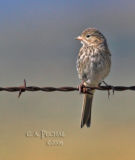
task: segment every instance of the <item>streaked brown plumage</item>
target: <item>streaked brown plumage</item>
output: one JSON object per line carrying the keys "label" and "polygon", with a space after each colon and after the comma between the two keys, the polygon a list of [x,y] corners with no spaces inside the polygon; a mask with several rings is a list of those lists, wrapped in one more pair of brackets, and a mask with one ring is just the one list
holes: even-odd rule
{"label": "streaked brown plumage", "polygon": [[[99,85],[99,83],[101,83],[108,74],[110,72],[111,62],[111,56],[106,40],[104,36],[101,32],[94,28],[89,28],[85,30],[84,30],[81,35],[76,38],[78,40],[80,40],[83,45],[82,46],[79,52],[77,60],[77,70],[79,78],[83,83],[83,85],[91,87],[92,86],[94,87]],[[84,97],[82,111],[81,124],[81,128],[85,125],[88,127],[90,127],[91,121],[91,110],[93,97],[94,91],[95,90],[91,91],[92,95],[85,94]]]}

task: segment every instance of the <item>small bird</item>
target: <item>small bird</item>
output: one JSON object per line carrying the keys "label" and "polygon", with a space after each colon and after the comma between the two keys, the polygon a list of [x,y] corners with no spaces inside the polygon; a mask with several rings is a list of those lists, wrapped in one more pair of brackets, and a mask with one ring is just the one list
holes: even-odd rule
{"label": "small bird", "polygon": [[[97,87],[103,82],[105,77],[109,74],[111,65],[111,54],[109,50],[105,36],[98,30],[94,28],[88,28],[83,31],[80,36],[79,35],[76,39],[81,41],[82,45],[77,58],[77,63],[76,65],[79,78],[81,81],[82,82],[80,86],[93,87]],[[94,90],[91,90],[91,94],[84,94],[82,110],[81,123],[81,128],[85,125],[88,127],[90,127],[91,121],[91,115],[92,103],[94,92]]]}

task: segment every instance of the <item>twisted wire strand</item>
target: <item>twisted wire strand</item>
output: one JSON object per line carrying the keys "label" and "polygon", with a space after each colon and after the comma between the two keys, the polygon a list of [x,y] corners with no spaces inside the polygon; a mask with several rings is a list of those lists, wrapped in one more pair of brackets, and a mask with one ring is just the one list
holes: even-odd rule
{"label": "twisted wire strand", "polygon": [[[19,92],[18,98],[19,97],[20,97],[22,93],[22,92],[29,91],[33,92],[37,91],[50,92],[58,91],[65,92],[76,91],[80,91],[79,88],[80,87],[66,87],[68,86],[62,87],[44,87],[30,86],[26,86],[26,80],[24,80],[24,82],[23,86],[15,87],[0,87],[0,91],[15,92]],[[128,90],[135,91],[135,86],[128,86],[130,87],[124,86],[120,86],[104,85],[106,86],[91,87],[87,87],[83,86],[81,90],[81,93],[87,94],[91,94],[91,90],[95,90],[106,91],[110,92],[108,91],[112,90],[114,94],[114,91],[124,91]]]}

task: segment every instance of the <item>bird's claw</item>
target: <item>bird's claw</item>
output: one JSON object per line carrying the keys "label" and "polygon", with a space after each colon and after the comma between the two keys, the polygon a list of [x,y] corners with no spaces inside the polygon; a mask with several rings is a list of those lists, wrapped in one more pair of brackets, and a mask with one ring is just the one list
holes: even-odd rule
{"label": "bird's claw", "polygon": [[[104,81],[103,81],[99,83],[99,88],[103,82],[105,86],[108,87],[110,86]],[[110,89],[109,88],[107,89],[108,93],[108,99],[110,99]],[[112,87],[113,91],[113,95],[114,93],[114,89]]]}
{"label": "bird's claw", "polygon": [[91,93],[91,89],[86,87],[83,82],[78,86],[79,91],[80,95],[81,93],[85,94],[87,94],[94,95]]}
{"label": "bird's claw", "polygon": [[108,98],[110,101],[110,90],[108,88]]}
{"label": "bird's claw", "polygon": [[85,90],[84,86],[85,87],[83,83],[81,83],[78,87],[80,95],[82,93],[84,93],[84,88]]}
{"label": "bird's claw", "polygon": [[112,85],[111,89],[112,87],[112,92],[114,96],[115,89]]}

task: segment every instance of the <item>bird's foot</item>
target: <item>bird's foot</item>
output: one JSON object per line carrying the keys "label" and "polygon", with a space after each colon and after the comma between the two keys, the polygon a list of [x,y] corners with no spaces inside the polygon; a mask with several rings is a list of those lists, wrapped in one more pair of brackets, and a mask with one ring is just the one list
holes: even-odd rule
{"label": "bird's foot", "polygon": [[85,88],[84,83],[83,81],[78,87],[80,95],[82,93],[84,93],[84,86]]}
{"label": "bird's foot", "polygon": [[81,93],[85,94],[87,94],[94,95],[91,93],[91,89],[85,86],[84,83],[83,81],[78,87],[80,95]]}
{"label": "bird's foot", "polygon": [[[103,81],[99,83],[99,88],[103,82],[105,86],[109,88],[107,90],[108,92],[108,99],[110,99],[110,91],[109,86],[111,85],[109,85],[104,81]],[[113,93],[114,95],[114,90],[112,86]]]}
{"label": "bird's foot", "polygon": [[[114,96],[115,89],[112,85],[111,87],[112,91],[112,92]],[[111,85],[109,85],[104,81],[102,82],[106,85],[105,86],[109,87]]]}

